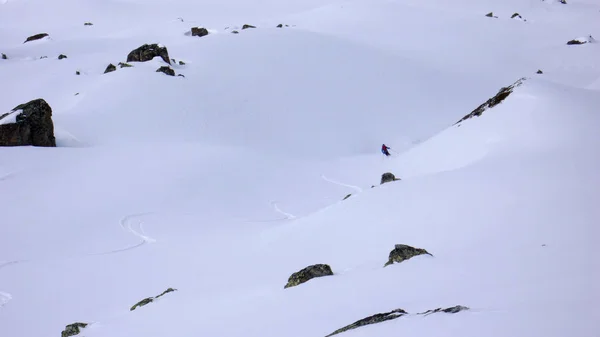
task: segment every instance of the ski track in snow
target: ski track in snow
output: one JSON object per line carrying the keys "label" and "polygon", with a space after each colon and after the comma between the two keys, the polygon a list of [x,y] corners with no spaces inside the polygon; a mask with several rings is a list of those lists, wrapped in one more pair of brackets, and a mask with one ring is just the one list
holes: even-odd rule
{"label": "ski track in snow", "polygon": [[285,216],[285,219],[289,219],[288,220],[292,219],[296,219],[297,217],[294,215],[283,211],[278,207],[277,202],[273,201],[272,200],[271,204],[276,212],[277,212]]}
{"label": "ski track in snow", "polygon": [[337,185],[350,188],[355,190],[359,193],[363,191],[363,189],[357,186],[346,184],[331,180],[324,175],[321,175],[321,178],[326,181]]}

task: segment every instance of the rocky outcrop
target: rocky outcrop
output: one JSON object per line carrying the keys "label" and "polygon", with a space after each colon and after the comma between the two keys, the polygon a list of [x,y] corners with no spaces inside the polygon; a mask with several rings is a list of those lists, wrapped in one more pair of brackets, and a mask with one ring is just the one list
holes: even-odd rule
{"label": "rocky outcrop", "polygon": [[167,75],[171,76],[175,76],[175,71],[171,68],[168,66],[162,66],[155,71],[157,72],[161,72]]}
{"label": "rocky outcrop", "polygon": [[[364,318],[342,328],[341,328],[324,337],[329,337],[343,332],[361,327],[368,325],[375,324],[395,319],[403,316],[410,315],[409,313],[402,309],[396,309],[389,312],[380,313]],[[458,305],[454,307],[443,309],[439,308],[434,310],[429,310],[425,312],[416,314],[419,315],[427,315],[440,312],[453,314],[466,310],[470,308]]]}
{"label": "rocky outcrop", "polygon": [[127,63],[119,62],[118,65],[120,68],[133,67],[133,66]]}
{"label": "rocky outcrop", "polygon": [[446,308],[445,309],[439,308],[427,311],[422,313],[417,313],[420,315],[424,315],[426,316],[434,313],[438,313],[442,312],[447,313],[452,313],[452,314],[467,310],[469,310],[469,308],[464,306],[458,305],[457,306]]}
{"label": "rocky outcrop", "polygon": [[77,322],[66,326],[64,331],[62,331],[61,336],[62,337],[68,337],[77,335],[81,332],[80,329],[84,328],[89,324],[85,323]]}
{"label": "rocky outcrop", "polygon": [[132,51],[128,54],[126,62],[143,62],[150,61],[156,57],[161,57],[164,62],[171,64],[167,48],[164,46],[157,44],[145,44]]}
{"label": "rocky outcrop", "polygon": [[115,71],[117,70],[116,66],[111,63],[111,64],[108,65],[104,72],[104,74]]}
{"label": "rocky outcrop", "polygon": [[247,24],[245,24],[242,26],[242,30],[248,29],[251,28],[256,28],[255,26]]}
{"label": "rocky outcrop", "polygon": [[587,42],[587,41],[579,39],[573,39],[575,40],[571,40],[567,42],[567,45],[579,45],[586,44]]}
{"label": "rocky outcrop", "polygon": [[383,322],[401,317],[408,314],[405,310],[401,309],[396,309],[389,312],[384,313],[380,313],[364,318],[344,327],[339,329],[328,335],[325,337],[328,337],[350,330],[358,328],[364,326]]}
{"label": "rocky outcrop", "polygon": [[52,109],[44,99],[36,99],[20,105],[14,108],[11,112],[0,115],[0,146],[26,146],[55,147],[56,143],[54,135],[54,128],[52,118]]}
{"label": "rocky outcrop", "polygon": [[306,282],[314,278],[333,275],[333,273],[330,266],[326,264],[315,264],[307,267],[299,271],[294,273],[289,277],[288,282],[283,289],[293,287]]}
{"label": "rocky outcrop", "polygon": [[45,33],[41,33],[39,34],[38,34],[31,36],[26,39],[24,43],[30,42],[33,41],[42,39],[49,36],[49,34]]}
{"label": "rocky outcrop", "polygon": [[155,300],[165,295],[166,294],[177,290],[178,289],[169,288],[168,289],[161,293],[161,294],[154,297],[149,297],[142,300],[130,308],[130,311],[132,311],[139,307],[141,307],[153,302]]}
{"label": "rocky outcrop", "polygon": [[460,123],[468,119],[475,117],[481,116],[484,111],[488,109],[492,108],[499,104],[507,98],[513,91],[517,87],[523,84],[526,78],[521,78],[511,85],[501,88],[495,96],[489,99],[471,112],[455,123],[455,125]]}
{"label": "rocky outcrop", "polygon": [[8,59],[7,55],[3,53],[1,54],[1,58],[5,60]]}
{"label": "rocky outcrop", "polygon": [[380,185],[386,183],[394,181],[400,180],[402,179],[396,178],[394,174],[389,172],[385,172],[387,173],[382,174]]}
{"label": "rocky outcrop", "polygon": [[67,58],[67,56],[63,54],[61,54],[58,56],[58,60],[61,60]]}
{"label": "rocky outcrop", "polygon": [[209,35],[209,33],[207,29],[202,27],[192,27],[191,30],[191,35],[194,36],[202,37],[208,35]]}
{"label": "rocky outcrop", "polygon": [[413,257],[420,255],[427,255],[434,256],[425,250],[426,249],[417,248],[402,244],[396,244],[395,247],[389,254],[388,262],[385,263],[384,267],[385,267],[394,263],[400,263]]}

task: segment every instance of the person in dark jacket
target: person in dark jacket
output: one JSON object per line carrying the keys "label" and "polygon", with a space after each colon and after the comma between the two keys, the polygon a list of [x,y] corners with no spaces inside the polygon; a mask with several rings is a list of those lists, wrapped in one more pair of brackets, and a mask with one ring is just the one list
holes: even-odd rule
{"label": "person in dark jacket", "polygon": [[389,154],[388,149],[392,149],[384,144],[382,144],[381,151],[384,155],[389,156],[390,156],[390,152]]}

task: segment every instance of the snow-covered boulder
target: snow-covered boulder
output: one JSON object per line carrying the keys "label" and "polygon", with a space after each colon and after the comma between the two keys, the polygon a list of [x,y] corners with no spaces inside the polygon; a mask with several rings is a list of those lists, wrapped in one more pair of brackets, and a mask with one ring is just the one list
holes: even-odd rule
{"label": "snow-covered boulder", "polygon": [[150,61],[156,57],[161,57],[166,63],[171,64],[167,48],[159,44],[145,44],[130,52],[127,57],[127,62],[143,62]]}
{"label": "snow-covered boulder", "polygon": [[39,33],[41,34],[36,34],[31,36],[26,39],[24,43],[26,43],[32,41],[39,40],[49,36],[49,34],[45,33]]}
{"label": "snow-covered boulder", "polygon": [[325,264],[315,264],[317,265],[312,265],[292,274],[289,278],[287,283],[283,289],[293,287],[306,282],[313,278],[333,275],[332,269],[329,265]]}
{"label": "snow-covered boulder", "polygon": [[155,71],[157,72],[161,72],[167,75],[171,76],[175,76],[175,71],[171,68],[168,66],[162,66]]}
{"label": "snow-covered boulder", "polygon": [[382,175],[380,183],[381,184],[382,184],[394,181],[400,180],[402,179],[396,178],[394,174],[390,172],[387,172],[383,174]]}
{"label": "snow-covered boulder", "polygon": [[383,266],[385,267],[394,263],[400,263],[413,257],[420,255],[427,255],[434,256],[428,252],[424,249],[420,248],[417,248],[410,246],[402,244],[396,244],[394,249],[389,253],[389,257],[388,262]]}
{"label": "snow-covered boulder", "polygon": [[513,91],[517,87],[523,84],[526,78],[521,78],[514,83],[506,87],[502,87],[497,93],[497,94],[475,109],[470,113],[463,117],[462,119],[455,123],[455,125],[473,117],[480,116],[486,110],[495,106],[499,104],[509,96]]}
{"label": "snow-covered boulder", "polygon": [[80,329],[84,328],[89,324],[85,323],[78,322],[71,324],[70,324],[65,327],[65,330],[62,331],[61,336],[62,337],[68,337],[78,335],[81,331]]}
{"label": "snow-covered boulder", "polygon": [[597,41],[590,35],[587,37],[581,37],[571,40],[567,42],[567,45],[579,45],[589,43],[593,43]]}
{"label": "snow-covered boulder", "polygon": [[20,105],[16,107],[10,112],[0,115],[0,146],[26,146],[30,145],[44,147],[55,147],[56,143],[54,135],[54,127],[52,119],[52,109],[44,99],[36,99]]}
{"label": "snow-covered boulder", "polygon": [[209,32],[206,28],[200,27],[192,27],[191,30],[191,35],[194,36],[202,37],[208,35],[209,33]]}

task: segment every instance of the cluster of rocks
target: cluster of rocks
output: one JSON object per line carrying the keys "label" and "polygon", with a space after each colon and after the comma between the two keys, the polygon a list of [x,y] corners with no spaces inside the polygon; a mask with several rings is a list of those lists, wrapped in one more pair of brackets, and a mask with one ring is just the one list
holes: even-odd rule
{"label": "cluster of rocks", "polygon": [[144,299],[140,301],[130,308],[130,311],[132,311],[138,308],[146,305],[152,302],[168,293],[176,291],[178,289],[169,288],[160,294],[154,297],[149,297]]}
{"label": "cluster of rocks", "polygon": [[[524,21],[528,21],[525,19],[523,19],[523,18],[520,14],[515,12],[516,13],[512,14],[510,18],[513,19],[519,19]],[[485,15],[487,17],[494,18],[498,18],[498,16],[494,15],[493,12],[490,12]]]}
{"label": "cluster of rocks", "polygon": [[[159,67],[155,72],[160,72],[170,76],[175,76],[175,70],[170,67],[172,65],[171,61],[176,64],[175,60],[170,58],[166,47],[159,44],[145,44],[133,50],[127,55],[126,62],[119,62],[118,65],[121,68],[132,67],[131,62],[147,62],[152,60],[156,57],[160,57],[168,65]],[[118,67],[111,63],[110,63],[104,71],[105,74],[116,71]],[[184,61],[179,61],[179,65],[185,65]]]}

